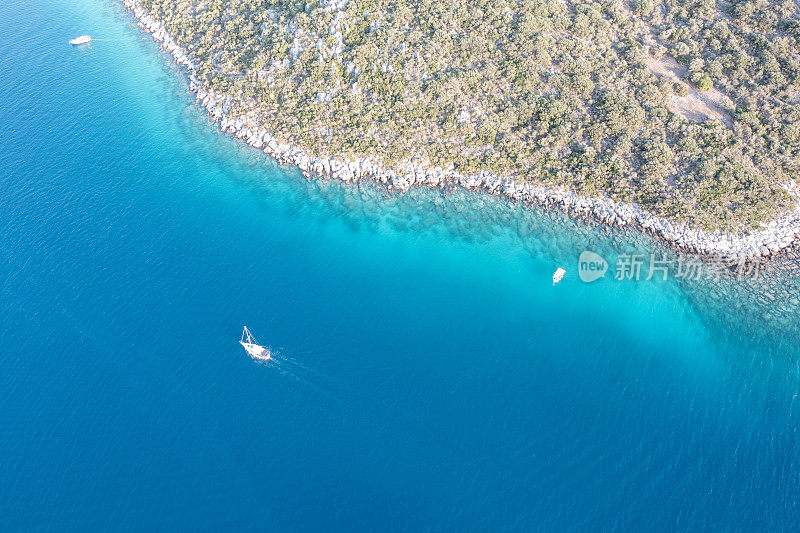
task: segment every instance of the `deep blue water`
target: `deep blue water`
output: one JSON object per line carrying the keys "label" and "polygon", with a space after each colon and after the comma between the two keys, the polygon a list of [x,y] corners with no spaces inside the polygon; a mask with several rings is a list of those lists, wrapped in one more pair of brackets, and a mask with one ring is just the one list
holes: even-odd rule
{"label": "deep blue water", "polygon": [[[574,269],[579,251],[589,248],[609,256],[656,247],[642,236],[597,230],[477,194],[416,191],[396,198],[375,187],[312,181],[219,134],[194,105],[181,75],[124,10],[111,0],[5,0],[0,6],[0,306],[0,530],[183,529],[345,530],[643,530],[796,531],[800,525],[800,344],[796,314],[799,282],[788,275],[766,290],[753,282],[579,282]],[[278,353],[273,363],[261,366],[248,359],[237,343],[243,323]],[[85,31],[102,40],[77,50],[65,41]],[[554,289],[549,276],[562,263],[571,273]]]}

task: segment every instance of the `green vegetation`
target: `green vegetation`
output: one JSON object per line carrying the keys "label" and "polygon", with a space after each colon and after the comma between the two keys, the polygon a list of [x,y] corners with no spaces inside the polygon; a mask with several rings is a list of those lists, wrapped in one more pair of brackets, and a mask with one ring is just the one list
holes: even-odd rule
{"label": "green vegetation", "polygon": [[711,90],[713,87],[713,82],[707,74],[703,74],[705,75],[700,76],[697,83],[698,89],[705,91]]}
{"label": "green vegetation", "polygon": [[[468,173],[484,170],[538,183],[568,186],[583,194],[605,193],[619,200],[635,201],[656,214],[710,228],[740,229],[770,218],[790,202],[782,186],[797,177],[800,168],[800,26],[798,4],[791,0],[753,0],[714,4],[714,0],[568,0],[418,0],[333,0],[311,3],[276,0],[140,0],[143,5],[199,63],[198,76],[207,88],[232,96],[228,116],[248,116],[285,141],[316,155],[377,156],[387,166],[409,159]],[[669,105],[674,97],[698,98],[653,65],[675,59],[686,83],[708,94],[721,92],[730,122],[689,120]]]}

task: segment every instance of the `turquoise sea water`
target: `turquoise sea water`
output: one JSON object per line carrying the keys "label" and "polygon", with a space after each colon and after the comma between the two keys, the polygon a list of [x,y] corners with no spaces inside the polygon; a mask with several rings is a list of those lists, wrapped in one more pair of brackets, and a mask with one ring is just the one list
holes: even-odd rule
{"label": "turquoise sea water", "polygon": [[[11,0],[0,4],[0,129],[0,530],[231,530],[597,530],[796,531],[800,525],[800,339],[796,314],[800,283],[789,275],[756,282],[600,281],[586,285],[576,278],[576,258],[584,248],[598,251],[611,261],[629,251],[662,252],[643,236],[588,228],[557,215],[520,208],[483,195],[422,190],[395,197],[374,186],[312,181],[217,133],[194,105],[181,75],[121,7],[111,0]],[[252,362],[237,343],[243,323],[278,354],[268,366]],[[82,32],[103,40],[80,49],[65,43]],[[554,289],[549,278],[557,265],[567,266],[568,277]]]}

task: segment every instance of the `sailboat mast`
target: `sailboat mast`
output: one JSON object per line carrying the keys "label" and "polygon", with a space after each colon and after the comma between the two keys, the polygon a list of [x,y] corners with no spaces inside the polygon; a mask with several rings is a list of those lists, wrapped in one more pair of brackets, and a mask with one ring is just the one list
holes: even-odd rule
{"label": "sailboat mast", "polygon": [[243,342],[245,342],[249,344],[257,344],[257,343],[251,334],[246,326],[244,326],[243,333]]}

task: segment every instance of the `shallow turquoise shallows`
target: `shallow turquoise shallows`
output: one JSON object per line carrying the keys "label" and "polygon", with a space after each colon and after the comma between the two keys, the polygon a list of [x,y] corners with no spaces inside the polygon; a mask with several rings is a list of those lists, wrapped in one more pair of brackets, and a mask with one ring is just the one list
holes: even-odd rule
{"label": "shallow turquoise shallows", "polygon": [[[800,352],[797,279],[770,270],[753,281],[613,280],[617,261],[631,252],[664,252],[646,238],[631,233],[603,231],[478,194],[422,190],[395,197],[375,186],[307,180],[292,168],[280,168],[262,154],[220,134],[195,105],[181,73],[113,0],[13,0],[0,3],[0,389],[0,530],[367,530],[590,531],[594,530],[797,531],[800,526]],[[581,250],[595,250],[611,264],[608,276],[589,284],[578,279],[577,258]],[[277,354],[267,366],[250,360],[237,342],[244,324]],[[90,47],[70,47],[66,41],[85,32],[97,39]],[[567,277],[554,288],[550,279],[557,265],[567,268]]]}

